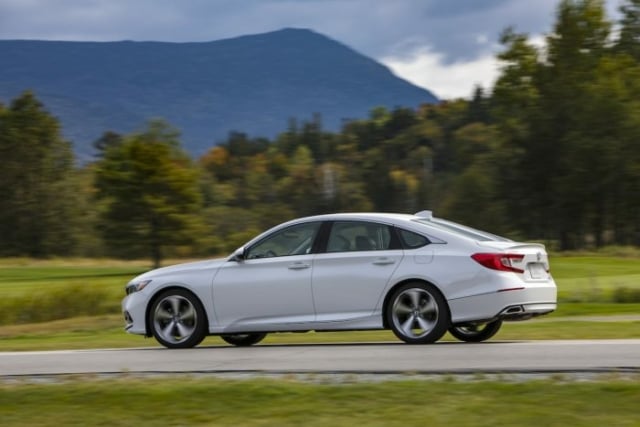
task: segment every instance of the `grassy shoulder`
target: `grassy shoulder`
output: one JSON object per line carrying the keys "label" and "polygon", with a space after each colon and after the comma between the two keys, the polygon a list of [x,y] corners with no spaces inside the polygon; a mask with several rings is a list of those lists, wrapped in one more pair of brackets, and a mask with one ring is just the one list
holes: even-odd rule
{"label": "grassy shoulder", "polygon": [[[155,340],[125,333],[123,329],[123,322],[120,315],[106,315],[76,318],[36,324],[0,326],[0,351],[27,351],[72,349],[146,347],[160,347]],[[625,305],[624,311],[631,315],[630,319],[619,319],[619,312],[612,313],[606,306],[598,306],[596,311],[601,318],[597,321],[585,320],[586,310],[574,308],[572,312],[576,316],[557,316],[553,315],[522,322],[506,322],[493,340],[595,339],[617,339],[640,338],[640,321],[635,316],[640,310],[640,304]],[[268,335],[263,344],[343,343],[360,342],[398,341],[390,331],[353,331],[355,332],[281,333]],[[219,337],[209,337],[201,345],[206,346],[226,345]],[[443,340],[454,340],[448,333]],[[607,317],[608,312],[612,320],[601,321]]]}
{"label": "grassy shoulder", "polygon": [[542,423],[549,426],[589,426],[598,425],[637,426],[637,404],[640,399],[640,382],[612,379],[594,382],[569,382],[556,379],[510,383],[486,381],[458,382],[450,379],[442,381],[393,381],[378,383],[359,383],[323,384],[282,379],[226,380],[183,376],[179,378],[125,379],[94,380],[82,378],[47,384],[25,383],[0,384],[0,417],[4,426],[45,425],[231,425],[238,426],[293,425],[320,426],[333,425],[401,426],[414,425],[447,426],[507,425],[538,426]]}

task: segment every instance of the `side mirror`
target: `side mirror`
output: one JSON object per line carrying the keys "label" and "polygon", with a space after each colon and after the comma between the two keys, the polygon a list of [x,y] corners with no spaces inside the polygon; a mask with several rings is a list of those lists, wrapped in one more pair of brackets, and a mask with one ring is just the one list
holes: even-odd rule
{"label": "side mirror", "polygon": [[240,247],[235,251],[230,259],[230,261],[241,262],[246,259],[245,258],[245,249],[244,247]]}

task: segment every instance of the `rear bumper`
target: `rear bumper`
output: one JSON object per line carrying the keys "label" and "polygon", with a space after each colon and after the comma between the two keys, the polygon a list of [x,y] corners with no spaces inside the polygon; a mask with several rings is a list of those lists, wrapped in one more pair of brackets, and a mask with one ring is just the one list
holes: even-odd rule
{"label": "rear bumper", "polygon": [[550,313],[557,308],[557,290],[555,285],[552,281],[544,284],[538,284],[534,287],[475,295],[448,301],[451,311],[452,323],[458,323],[499,319],[508,320],[526,320],[532,317]]}
{"label": "rear bumper", "polygon": [[557,305],[556,303],[534,303],[530,304],[520,304],[508,307],[500,312],[497,317],[500,319],[509,321],[526,320],[536,316],[547,314],[552,312],[556,309]]}

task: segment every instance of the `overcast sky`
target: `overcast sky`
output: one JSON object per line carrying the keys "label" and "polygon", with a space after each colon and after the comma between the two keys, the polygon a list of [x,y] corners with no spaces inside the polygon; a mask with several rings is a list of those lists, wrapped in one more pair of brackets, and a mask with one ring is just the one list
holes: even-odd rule
{"label": "overcast sky", "polygon": [[[159,41],[208,41],[275,30],[287,27],[308,28],[333,38],[387,65],[398,75],[418,85],[428,88],[440,98],[469,97],[475,84],[490,87],[497,73],[497,65],[494,59],[499,33],[509,25],[540,40],[551,29],[558,0],[0,0],[0,39],[30,39],[84,41],[148,40]],[[609,17],[613,16],[622,0],[606,0]]]}

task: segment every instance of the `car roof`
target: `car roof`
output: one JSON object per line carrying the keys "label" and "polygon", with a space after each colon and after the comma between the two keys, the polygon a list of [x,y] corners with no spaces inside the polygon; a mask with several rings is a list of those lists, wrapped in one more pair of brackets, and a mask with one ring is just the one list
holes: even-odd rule
{"label": "car roof", "polygon": [[305,221],[324,221],[347,220],[369,220],[389,222],[393,223],[404,222],[420,218],[412,214],[390,213],[364,212],[358,213],[340,213],[326,214],[306,217],[291,221],[292,222]]}
{"label": "car roof", "polygon": [[402,226],[404,228],[424,234],[429,236],[432,241],[446,241],[452,238],[458,239],[462,237],[465,239],[476,241],[483,240],[511,241],[510,240],[481,230],[477,230],[469,227],[439,218],[434,218],[431,211],[421,211],[415,214],[389,213],[366,212],[358,213],[338,213],[313,216],[295,219],[284,224],[286,226],[303,222],[320,221],[354,221],[358,220],[378,222]]}

